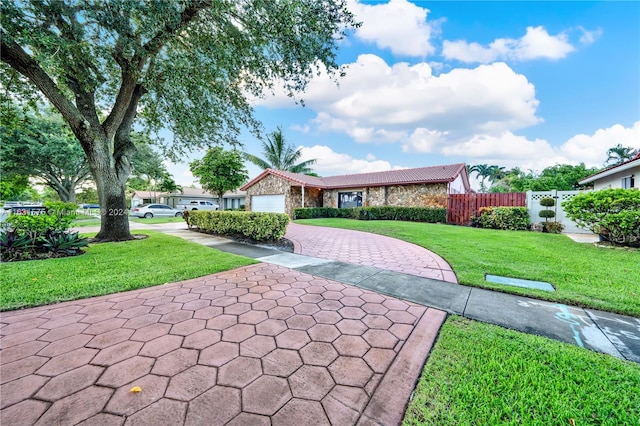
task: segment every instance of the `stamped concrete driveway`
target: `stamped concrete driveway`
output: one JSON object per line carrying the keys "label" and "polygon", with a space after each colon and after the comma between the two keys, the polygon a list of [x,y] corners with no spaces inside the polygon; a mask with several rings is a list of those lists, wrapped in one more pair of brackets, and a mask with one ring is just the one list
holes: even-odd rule
{"label": "stamped concrete driveway", "polygon": [[[129,292],[0,314],[0,424],[5,425],[227,425],[399,424],[422,366],[445,317],[444,312],[278,266],[262,263],[202,278]],[[130,391],[137,386],[141,392]]]}
{"label": "stamped concrete driveway", "polygon": [[449,264],[439,256],[432,252],[419,246],[400,240],[376,234],[336,228],[319,227],[289,223],[285,237],[294,243],[294,252],[300,254],[308,256],[339,261],[352,264],[364,265],[401,273],[454,283],[458,282],[455,274]]}

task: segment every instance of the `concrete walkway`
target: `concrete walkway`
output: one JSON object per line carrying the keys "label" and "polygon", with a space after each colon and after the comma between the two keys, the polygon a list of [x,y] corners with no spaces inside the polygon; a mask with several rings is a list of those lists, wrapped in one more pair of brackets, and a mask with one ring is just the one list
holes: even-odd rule
{"label": "concrete walkway", "polygon": [[134,225],[133,229],[155,229],[218,249],[255,258],[262,263],[201,278],[135,291],[0,314],[0,424],[15,425],[49,424],[142,425],[188,424],[192,425],[329,424],[392,425],[401,422],[408,399],[447,312],[561,340],[640,363],[640,320],[458,285],[448,264],[428,250],[396,240],[348,230],[291,225],[287,237],[294,242],[296,253],[282,252],[269,247],[253,246],[187,230],[183,223],[159,225]]}

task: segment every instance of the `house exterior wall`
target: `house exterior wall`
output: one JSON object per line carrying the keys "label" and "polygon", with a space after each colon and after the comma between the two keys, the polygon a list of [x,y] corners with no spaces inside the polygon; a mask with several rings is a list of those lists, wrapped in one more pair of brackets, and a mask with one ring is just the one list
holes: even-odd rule
{"label": "house exterior wall", "polygon": [[464,186],[464,182],[462,176],[462,174],[459,174],[454,181],[449,184],[449,193],[456,194],[463,194],[467,192]]}
{"label": "house exterior wall", "polygon": [[247,211],[251,211],[251,205],[252,197],[256,195],[277,195],[284,194],[285,202],[285,211],[291,218],[293,214],[292,199],[290,192],[291,190],[290,182],[274,175],[268,175],[247,189],[245,202],[246,200],[245,208]]}
{"label": "house exterior wall", "polygon": [[599,190],[611,188],[622,188],[622,178],[629,176],[634,176],[634,182],[635,180],[634,188],[640,188],[640,166],[621,171],[601,178],[594,181],[594,190]]}
{"label": "house exterior wall", "polygon": [[363,193],[364,206],[382,206],[386,205],[387,191],[387,187],[370,187],[366,189],[366,198]]}
{"label": "house exterior wall", "polygon": [[442,207],[446,208],[447,204],[447,183],[437,183],[435,184],[409,185],[393,186],[387,187],[387,205],[393,206],[416,207]]}
{"label": "house exterior wall", "polygon": [[236,209],[240,208],[240,206],[244,207],[245,205],[245,196],[231,197],[227,197],[225,196],[223,200],[224,202],[224,208],[225,210],[230,209]]}
{"label": "house exterior wall", "polygon": [[[305,187],[304,192],[304,207],[323,207],[323,197],[322,190],[318,188],[313,188]],[[302,186],[290,186],[290,194],[292,210],[298,208],[302,207]]]}
{"label": "house exterior wall", "polygon": [[324,190],[323,199],[323,207],[338,207],[338,192],[362,192],[363,202],[363,206],[393,206],[416,207],[446,207],[447,203],[447,183],[438,183],[436,184],[404,185],[400,185],[380,187],[367,187]]}
{"label": "house exterior wall", "polygon": [[323,190],[322,194],[323,200],[323,207],[337,208],[337,191],[327,190]]}

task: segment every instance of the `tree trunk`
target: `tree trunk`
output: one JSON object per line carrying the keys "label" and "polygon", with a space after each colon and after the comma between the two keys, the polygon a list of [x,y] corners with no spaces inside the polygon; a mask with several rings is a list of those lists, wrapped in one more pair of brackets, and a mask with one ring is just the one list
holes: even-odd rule
{"label": "tree trunk", "polygon": [[96,235],[95,239],[99,241],[120,241],[134,239],[130,232],[128,212],[126,201],[125,185],[126,179],[120,179],[112,168],[109,169],[103,169],[94,176],[99,197],[101,224],[100,232]]}
{"label": "tree trunk", "polygon": [[129,226],[129,213],[126,201],[126,183],[130,170],[126,170],[119,161],[115,161],[108,149],[109,144],[104,141],[96,140],[93,145],[93,150],[88,157],[90,168],[95,181],[99,198],[101,222],[101,228],[94,240],[102,242],[111,241],[121,241],[133,239]]}
{"label": "tree trunk", "polygon": [[219,210],[225,210],[224,205],[224,199],[223,197],[224,193],[220,193],[219,192],[218,197]]}

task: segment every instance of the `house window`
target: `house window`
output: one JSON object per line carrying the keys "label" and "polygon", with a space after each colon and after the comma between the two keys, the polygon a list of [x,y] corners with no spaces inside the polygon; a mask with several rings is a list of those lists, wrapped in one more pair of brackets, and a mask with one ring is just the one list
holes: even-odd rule
{"label": "house window", "polygon": [[621,186],[623,189],[627,189],[634,188],[634,178],[632,174],[631,176],[623,177],[621,182]]}
{"label": "house window", "polygon": [[338,193],[338,208],[347,208],[362,207],[362,192],[357,192],[342,192]]}

